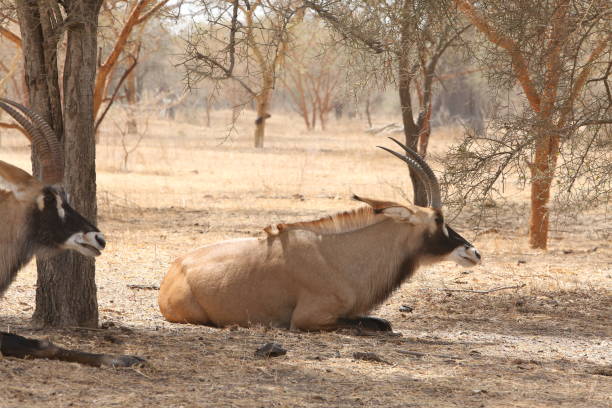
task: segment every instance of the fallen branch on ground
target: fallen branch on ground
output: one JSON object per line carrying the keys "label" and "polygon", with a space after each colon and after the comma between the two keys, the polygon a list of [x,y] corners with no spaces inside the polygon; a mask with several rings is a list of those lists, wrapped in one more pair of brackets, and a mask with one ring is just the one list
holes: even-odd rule
{"label": "fallen branch on ground", "polygon": [[440,354],[433,354],[421,352],[406,350],[397,350],[398,353],[412,356],[420,358],[425,357],[436,357],[440,358],[454,360],[458,360],[462,358],[460,357],[450,355]]}
{"label": "fallen branch on ground", "polygon": [[517,289],[526,286],[525,282],[522,284],[510,286],[504,286],[490,289],[486,290],[482,290],[460,289],[449,289],[447,288],[439,289],[446,292],[466,292],[473,293],[486,294],[498,291],[509,289]]}

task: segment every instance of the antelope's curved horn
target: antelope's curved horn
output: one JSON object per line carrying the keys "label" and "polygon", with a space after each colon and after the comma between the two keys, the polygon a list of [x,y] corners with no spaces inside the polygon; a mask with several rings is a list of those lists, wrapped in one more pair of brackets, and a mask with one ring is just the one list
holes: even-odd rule
{"label": "antelope's curved horn", "polygon": [[[59,141],[55,133],[44,119],[38,114],[32,110],[18,103],[5,98],[0,98],[0,106],[16,120],[26,131],[31,137],[37,153],[42,169],[42,178],[43,182],[50,184],[60,183],[63,179],[64,171],[64,167],[62,149]],[[14,109],[15,108],[19,109],[24,115]]]}
{"label": "antelope's curved horn", "polygon": [[431,188],[428,176],[418,163],[410,157],[400,154],[394,151],[382,146],[376,146],[392,154],[408,164],[415,172],[417,176],[421,181],[425,187],[427,199],[427,206],[431,206],[431,195]]}
{"label": "antelope's curved horn", "polygon": [[439,182],[433,171],[423,158],[416,152],[394,138],[389,137],[392,141],[399,145],[412,159],[418,163],[427,176],[427,180],[429,180],[424,182],[428,184],[431,191],[431,197],[430,206],[435,209],[441,209],[442,205],[440,189]]}

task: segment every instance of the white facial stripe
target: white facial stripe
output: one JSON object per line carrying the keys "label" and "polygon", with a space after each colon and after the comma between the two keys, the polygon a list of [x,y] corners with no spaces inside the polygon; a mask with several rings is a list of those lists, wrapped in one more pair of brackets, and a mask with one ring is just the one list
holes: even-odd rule
{"label": "white facial stripe", "polygon": [[64,203],[63,202],[60,196],[56,194],[54,194],[54,195],[56,199],[56,204],[59,217],[63,220],[65,220],[65,212],[62,205]]}
{"label": "white facial stripe", "polygon": [[36,200],[36,201],[39,211],[43,211],[44,209],[44,194],[38,196]]}
{"label": "white facial stripe", "polygon": [[446,237],[449,237],[449,233],[447,228],[445,224],[443,224],[443,229],[442,227],[443,232]]}

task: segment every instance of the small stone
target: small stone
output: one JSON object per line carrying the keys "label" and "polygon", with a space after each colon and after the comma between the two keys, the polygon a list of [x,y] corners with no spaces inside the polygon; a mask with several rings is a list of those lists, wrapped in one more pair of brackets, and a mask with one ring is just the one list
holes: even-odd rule
{"label": "small stone", "polygon": [[287,350],[283,348],[280,344],[276,343],[267,343],[255,351],[255,356],[265,358],[276,357],[284,355],[287,353]]}
{"label": "small stone", "polygon": [[407,305],[402,305],[401,307],[400,305],[399,311],[402,312],[409,313],[413,312],[413,308]]}
{"label": "small stone", "polygon": [[387,364],[391,364],[390,363],[383,359],[378,355],[372,352],[354,352],[352,357],[356,360],[360,360],[378,362]]}

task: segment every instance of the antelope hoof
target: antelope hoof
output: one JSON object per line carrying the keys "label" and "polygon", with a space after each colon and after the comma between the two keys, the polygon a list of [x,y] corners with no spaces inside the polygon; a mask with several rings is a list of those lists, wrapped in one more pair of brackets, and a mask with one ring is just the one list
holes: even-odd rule
{"label": "antelope hoof", "polygon": [[126,367],[131,367],[145,364],[146,360],[136,356],[124,355],[107,355],[102,361],[102,365],[115,368]]}
{"label": "antelope hoof", "polygon": [[342,318],[338,320],[339,324],[345,327],[357,328],[370,331],[391,332],[392,328],[390,322],[384,319],[372,317],[359,317],[355,318]]}

